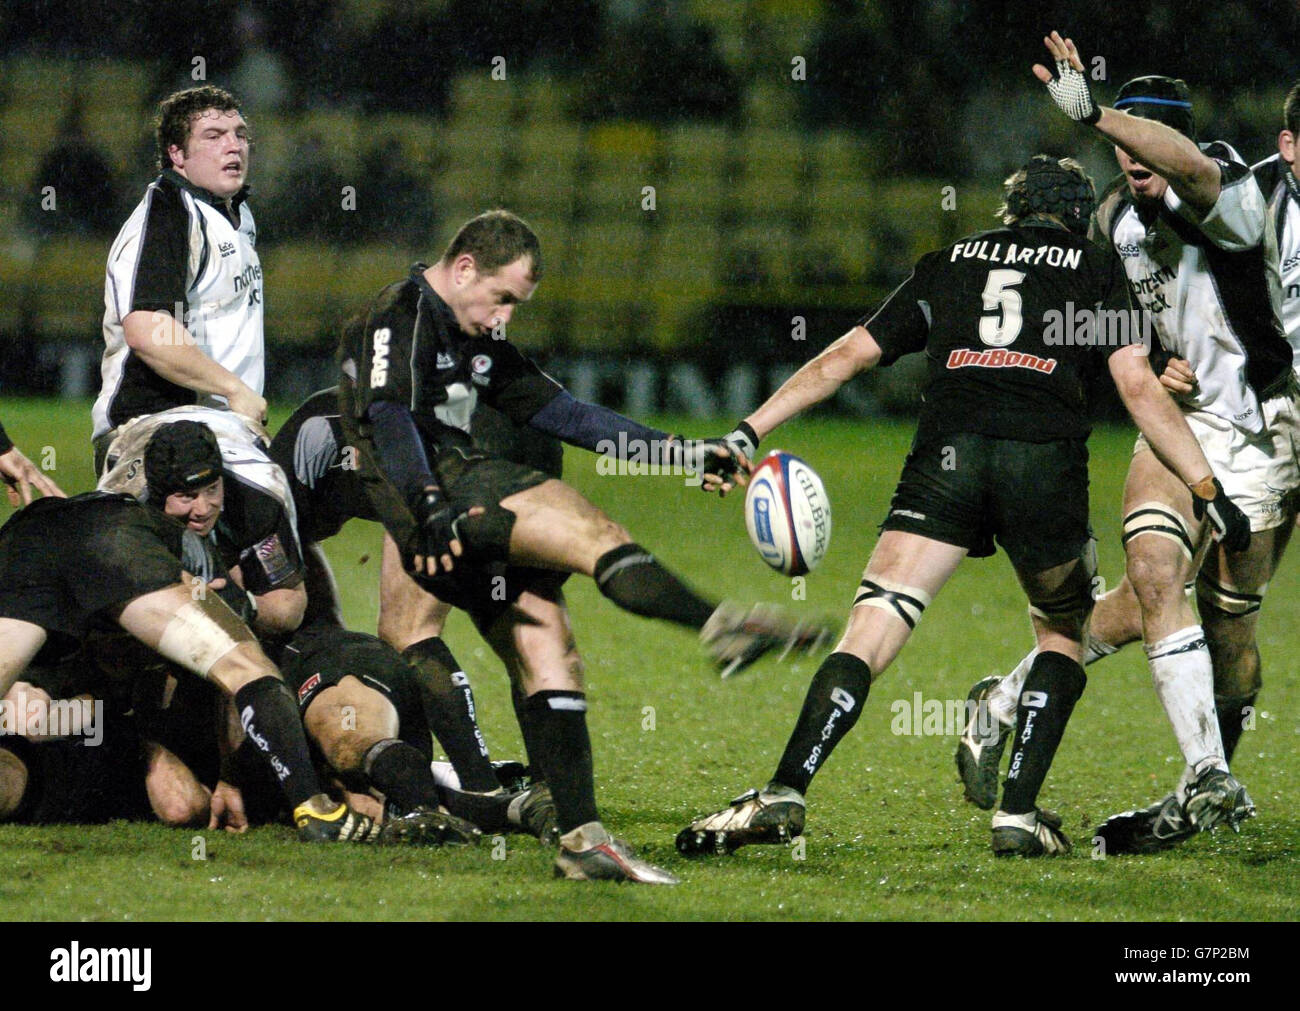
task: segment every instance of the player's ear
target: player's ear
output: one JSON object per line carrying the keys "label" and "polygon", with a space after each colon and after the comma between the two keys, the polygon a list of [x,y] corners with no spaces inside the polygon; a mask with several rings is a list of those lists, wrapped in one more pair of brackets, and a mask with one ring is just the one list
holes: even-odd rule
{"label": "player's ear", "polygon": [[1282,129],[1278,136],[1278,149],[1284,161],[1290,163],[1294,162],[1296,155],[1296,137],[1290,130]]}
{"label": "player's ear", "polygon": [[184,152],[183,148],[177,145],[171,145],[166,149],[173,168],[182,168],[184,161]]}
{"label": "player's ear", "polygon": [[459,255],[453,263],[453,277],[458,284],[467,284],[472,282],[478,273],[477,264],[472,254],[467,252]]}

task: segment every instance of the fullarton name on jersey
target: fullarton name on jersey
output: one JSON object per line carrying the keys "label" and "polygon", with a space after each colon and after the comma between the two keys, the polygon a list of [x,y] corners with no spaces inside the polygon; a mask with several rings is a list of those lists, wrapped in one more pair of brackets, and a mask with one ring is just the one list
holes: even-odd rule
{"label": "fullarton name on jersey", "polygon": [[1000,242],[986,240],[957,242],[951,249],[950,263],[962,258],[973,258],[996,263],[1013,264],[1036,264],[1045,260],[1051,266],[1058,266],[1068,269],[1077,269],[1081,263],[1082,249],[1078,248],[1071,249],[1049,244],[1034,246],[1017,246],[1014,242],[1008,243],[1005,251]]}

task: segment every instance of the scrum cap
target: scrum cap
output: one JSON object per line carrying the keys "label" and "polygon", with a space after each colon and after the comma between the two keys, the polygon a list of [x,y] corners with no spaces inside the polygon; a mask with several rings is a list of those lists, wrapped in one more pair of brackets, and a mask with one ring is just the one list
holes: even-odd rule
{"label": "scrum cap", "polygon": [[1072,159],[1061,159],[1039,154],[1005,181],[1005,201],[1001,211],[1004,222],[1008,224],[1038,215],[1051,215],[1060,219],[1072,232],[1085,235],[1096,204],[1095,190],[1092,181],[1079,164]]}
{"label": "scrum cap", "polygon": [[1151,119],[1166,124],[1195,141],[1195,130],[1190,92],[1184,80],[1157,75],[1150,75],[1127,81],[1119,91],[1113,107],[1136,117]]}
{"label": "scrum cap", "polygon": [[144,467],[149,502],[160,507],[170,494],[195,491],[213,483],[222,475],[222,456],[216,437],[210,428],[200,422],[185,420],[162,426],[151,438],[144,455]]}

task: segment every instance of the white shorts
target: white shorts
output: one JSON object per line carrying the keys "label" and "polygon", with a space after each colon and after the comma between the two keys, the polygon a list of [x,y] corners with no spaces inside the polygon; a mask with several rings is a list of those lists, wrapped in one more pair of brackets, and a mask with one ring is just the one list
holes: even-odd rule
{"label": "white shorts", "polygon": [[[1246,432],[1224,419],[1203,411],[1184,412],[1184,416],[1226,493],[1249,518],[1253,532],[1267,530],[1291,522],[1300,485],[1300,405],[1294,397],[1275,397],[1262,404],[1266,429],[1257,435]],[[1151,449],[1144,436],[1139,435],[1133,452]]]}

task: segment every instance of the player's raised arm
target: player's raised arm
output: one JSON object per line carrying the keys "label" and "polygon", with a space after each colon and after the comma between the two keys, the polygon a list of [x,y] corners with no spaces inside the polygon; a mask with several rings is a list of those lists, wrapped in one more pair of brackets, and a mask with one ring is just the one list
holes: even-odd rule
{"label": "player's raised arm", "polygon": [[1142,166],[1167,179],[1179,197],[1203,215],[1215,205],[1221,188],[1221,173],[1217,163],[1201,151],[1194,141],[1171,127],[1151,119],[1132,116],[1118,109],[1101,106],[1094,101],[1085,75],[1083,62],[1073,41],[1054,31],[1043,40],[1054,61],[1055,73],[1044,65],[1034,64],[1033,73],[1044,84],[1056,105],[1073,120],[1091,126]]}

